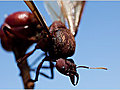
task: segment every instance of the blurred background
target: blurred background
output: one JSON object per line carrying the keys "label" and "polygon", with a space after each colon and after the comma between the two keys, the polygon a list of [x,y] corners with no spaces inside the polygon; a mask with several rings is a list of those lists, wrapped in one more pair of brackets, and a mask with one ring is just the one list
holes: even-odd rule
{"label": "blurred background", "polygon": [[[73,86],[70,81],[68,77],[61,74],[55,69],[54,70],[54,79],[52,80],[46,78],[42,76],[39,76],[39,80],[35,84],[35,88],[38,89],[120,89],[120,37],[120,1],[88,1],[85,6],[80,25],[78,33],[75,39],[76,39],[76,49],[75,53],[72,57],[77,65],[84,65],[92,67],[107,67],[108,69],[107,71],[103,70],[96,70],[78,69],[78,73],[80,74],[80,78],[79,82],[77,86]],[[12,52],[6,52],[2,47],[0,43],[0,89],[21,89],[23,88],[23,84],[20,76],[19,75],[20,73],[16,63],[15,60],[14,56]],[[14,12],[19,11],[30,11],[23,1],[0,1],[0,26],[4,21],[6,16]],[[45,10],[44,6],[43,1],[36,1],[35,3],[46,20],[48,26],[50,26],[52,22],[50,18]],[[29,60],[29,65],[40,55],[43,53],[41,50],[37,50],[33,55],[28,58]],[[41,70],[44,72],[49,75],[51,75],[50,74],[49,70]],[[30,48],[27,52],[31,51],[34,47],[36,45],[34,45],[30,47]],[[32,78],[34,78],[35,74],[36,73],[32,72],[31,73]],[[38,63],[41,62],[42,58],[41,58]],[[47,61],[44,65],[48,65]],[[33,66],[36,67],[37,65]]]}

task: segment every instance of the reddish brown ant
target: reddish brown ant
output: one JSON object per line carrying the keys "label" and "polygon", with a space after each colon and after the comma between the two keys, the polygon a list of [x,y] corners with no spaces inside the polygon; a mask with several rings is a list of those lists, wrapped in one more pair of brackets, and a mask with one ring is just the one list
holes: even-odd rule
{"label": "reddish brown ant", "polygon": [[[76,47],[74,36],[77,34],[74,32],[75,34],[73,35],[70,30],[66,28],[65,24],[60,21],[54,21],[52,25],[48,28],[44,20],[41,15],[32,1],[25,1],[25,2],[31,10],[36,17],[36,18],[39,22],[40,24],[46,32],[48,34],[43,38],[39,39],[39,42],[38,40],[36,47],[35,45],[35,49],[30,52],[23,57],[18,60],[18,64],[22,64],[20,63],[25,60],[27,58],[37,49],[42,49],[44,52],[45,50],[46,56],[38,66],[36,73],[36,75],[35,80],[31,80],[35,82],[39,79],[38,78],[39,72],[42,67],[43,62],[46,61],[52,62],[56,62],[56,67],[59,72],[70,77],[70,79],[73,85],[76,85],[78,83],[79,77],[78,72],[77,74],[76,68],[81,67],[83,68],[94,69],[105,69],[106,71],[106,68],[100,67],[96,68],[92,68],[84,66],[79,66],[77,67],[73,60],[71,59],[66,59],[69,57],[73,55],[75,51],[75,47]],[[75,81],[75,77],[77,78],[76,83]],[[50,68],[52,67],[54,66],[50,66]],[[45,43],[44,41],[45,39]],[[84,3],[83,4],[84,6]],[[42,44],[43,43],[45,44]]]}
{"label": "reddish brown ant", "polygon": [[[16,42],[20,41],[21,44],[25,44],[26,49],[31,45],[34,43],[38,43],[37,44],[35,47],[35,49],[30,52],[23,57],[17,60],[18,64],[22,64],[22,62],[28,58],[36,49],[40,49],[44,51],[46,54],[46,56],[39,65],[37,69],[36,74],[35,80],[31,80],[34,81],[34,82],[38,80],[39,72],[42,67],[43,62],[45,61],[49,61],[50,63],[51,73],[53,73],[53,67],[56,67],[59,72],[70,77],[70,79],[73,85],[75,85],[78,83],[79,77],[78,73],[77,73],[76,69],[82,67],[80,68],[97,69],[105,69],[106,71],[106,68],[100,67],[96,68],[92,68],[84,66],[76,66],[76,65],[72,59],[66,59],[69,57],[73,55],[75,51],[75,47],[76,47],[74,36],[75,36],[77,32],[77,28],[75,31],[71,32],[71,30],[67,29],[67,28],[64,23],[63,23],[60,21],[54,21],[52,25],[48,28],[44,20],[39,12],[32,1],[25,1],[28,6],[31,10],[33,14],[31,14],[27,12],[21,12],[15,13],[11,15],[6,19],[4,24],[2,25],[1,34],[1,40],[3,48],[4,48],[9,51],[13,50],[11,49],[17,46]],[[19,15],[20,17],[23,16],[28,16],[23,18],[24,19],[19,19]],[[53,65],[52,62],[56,62],[56,66]],[[76,83],[75,81],[75,77],[77,78]],[[10,45],[8,48],[8,43],[10,43]],[[83,6],[81,7],[84,7],[84,3],[83,1]],[[2,38],[2,34],[4,37],[6,38]],[[17,21],[18,19],[19,23],[15,21]],[[11,21],[13,22],[10,22]]]}

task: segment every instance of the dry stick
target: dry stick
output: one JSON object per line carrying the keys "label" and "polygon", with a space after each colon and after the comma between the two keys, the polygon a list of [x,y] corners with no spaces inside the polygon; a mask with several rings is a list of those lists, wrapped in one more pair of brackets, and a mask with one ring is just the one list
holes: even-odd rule
{"label": "dry stick", "polygon": [[[24,86],[25,89],[34,89],[34,82],[30,82],[29,80],[31,80],[30,71],[30,67],[28,65],[27,60],[25,60],[20,64],[19,63],[18,67],[20,70],[20,75],[21,75]],[[20,58],[24,56],[27,49],[28,48],[23,48],[25,47],[20,45],[20,47],[14,48],[13,51],[15,55],[16,61]]]}

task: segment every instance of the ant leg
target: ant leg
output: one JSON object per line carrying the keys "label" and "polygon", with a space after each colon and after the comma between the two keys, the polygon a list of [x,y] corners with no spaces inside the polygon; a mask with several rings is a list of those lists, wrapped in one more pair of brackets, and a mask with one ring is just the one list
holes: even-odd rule
{"label": "ant leg", "polygon": [[[35,80],[30,79],[29,82],[34,82],[38,81],[39,72],[42,67],[42,65],[45,60],[45,57],[39,65],[38,65],[36,73]],[[34,71],[36,70],[32,69],[30,70]]]}
{"label": "ant leg", "polygon": [[25,60],[32,54],[33,54],[33,53],[36,49],[35,47],[35,49],[28,53],[23,57],[17,60],[18,65],[19,64],[23,62]]}
{"label": "ant leg", "polygon": [[51,76],[49,76],[41,72],[39,73],[49,79],[53,79],[54,78],[54,74],[53,70],[55,66],[54,65],[50,60],[50,67],[41,67],[45,69],[50,69],[51,70],[50,74],[51,72]]}
{"label": "ant leg", "polygon": [[39,72],[42,67],[43,62],[45,61],[47,57],[46,56],[38,66],[37,68],[35,80],[33,80],[34,82],[38,81]]}
{"label": "ant leg", "polygon": [[107,70],[107,68],[103,67],[94,67],[82,66],[78,66],[75,68],[81,68],[94,69],[102,69]]}
{"label": "ant leg", "polygon": [[[40,70],[42,67],[43,62],[47,60],[50,60],[50,58],[49,57],[45,57],[42,61],[38,66],[37,68],[35,80],[31,80],[34,82],[38,81],[38,78],[39,74]],[[40,73],[42,75],[51,79],[53,79],[54,75],[53,72],[54,64],[50,61],[50,67],[48,68],[51,68],[51,77],[48,76],[42,73]],[[45,66],[45,68],[46,68],[46,67]]]}
{"label": "ant leg", "polygon": [[55,78],[54,77],[54,73],[53,70],[55,66],[54,65],[50,60],[50,64],[51,72],[51,79]]}
{"label": "ant leg", "polygon": [[[49,63],[50,61],[50,66],[48,67],[49,66],[44,66],[40,68],[43,69],[50,69],[51,70],[50,74],[51,72],[51,76],[49,76],[41,72],[38,73],[44,76],[49,79],[53,79],[54,78],[54,74],[53,70],[55,66],[54,65],[50,60]],[[35,69],[30,69],[31,71],[35,71]]]}
{"label": "ant leg", "polygon": [[25,56],[17,60],[18,65],[19,64],[25,60],[32,54],[33,54],[36,49],[39,49],[39,45],[37,44],[33,50],[25,55]]}
{"label": "ant leg", "polygon": [[40,55],[32,62],[33,63],[29,66],[31,67],[35,65],[37,62],[38,64],[38,62],[40,59],[42,57],[46,54],[44,53]]}

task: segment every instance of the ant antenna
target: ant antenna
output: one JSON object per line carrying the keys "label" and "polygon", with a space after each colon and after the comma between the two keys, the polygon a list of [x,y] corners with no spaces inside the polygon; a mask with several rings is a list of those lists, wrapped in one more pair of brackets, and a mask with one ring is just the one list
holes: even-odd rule
{"label": "ant antenna", "polygon": [[107,70],[107,68],[103,67],[94,67],[82,66],[78,66],[75,68],[80,68],[93,69],[102,69]]}

